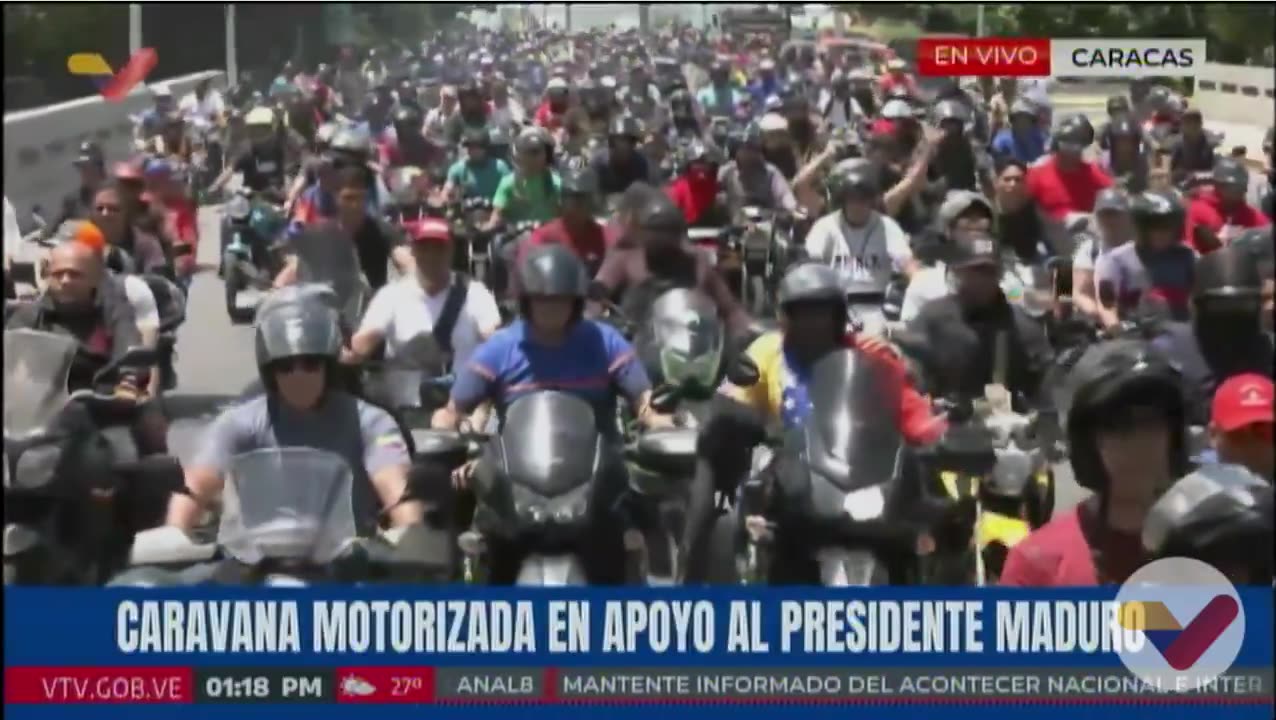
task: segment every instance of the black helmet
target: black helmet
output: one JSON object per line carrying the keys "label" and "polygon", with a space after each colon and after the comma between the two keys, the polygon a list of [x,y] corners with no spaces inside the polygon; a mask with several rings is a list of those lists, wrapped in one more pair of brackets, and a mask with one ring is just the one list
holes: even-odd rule
{"label": "black helmet", "polygon": [[760,150],[763,146],[763,131],[760,123],[755,121],[749,124],[740,135],[737,148],[746,146]]}
{"label": "black helmet", "polygon": [[963,126],[970,121],[970,109],[963,103],[954,99],[947,99],[938,103],[933,110],[934,120],[937,124],[941,124],[946,121],[955,121],[960,122]]}
{"label": "black helmet", "polygon": [[1036,122],[1038,115],[1036,106],[1030,101],[1025,98],[1018,98],[1012,104],[1008,113],[1010,120],[1017,116],[1025,116]]}
{"label": "black helmet", "polygon": [[500,126],[496,126],[489,131],[488,136],[491,148],[500,149],[507,148],[511,143],[509,132],[504,128]]}
{"label": "black helmet", "polygon": [[406,105],[399,108],[395,113],[393,117],[393,124],[397,127],[401,126],[420,129],[423,123],[423,118],[420,112],[415,106],[410,105]]}
{"label": "black helmet", "polygon": [[1068,116],[1063,119],[1054,137],[1056,149],[1077,154],[1093,143],[1095,138],[1095,131],[1088,118],[1082,114]]}
{"label": "black helmet", "polygon": [[866,162],[861,160],[851,160],[843,166],[835,168],[829,179],[829,190],[837,205],[844,203],[852,194],[863,197],[876,198],[880,195],[881,191],[874,168]]}
{"label": "black helmet", "polygon": [[1144,520],[1142,538],[1144,547],[1152,558],[1187,557],[1218,566],[1250,565],[1252,572],[1249,583],[1270,582],[1272,574],[1273,510],[1273,489],[1269,483],[1242,466],[1227,464],[1209,464],[1178,480],[1152,507]]}
{"label": "black helmet", "polygon": [[1127,115],[1122,115],[1113,119],[1108,126],[1108,131],[1109,137],[1113,140],[1123,137],[1132,139],[1141,140],[1142,136],[1142,132],[1139,126]]}
{"label": "black helmet", "polygon": [[491,134],[486,126],[480,127],[467,127],[462,134],[462,144],[466,147],[477,147],[488,148],[493,144]]}
{"label": "black helmet", "polygon": [[845,308],[846,294],[840,277],[837,271],[831,267],[819,262],[810,261],[798,264],[787,272],[781,280],[777,294],[778,303],[782,308],[790,305],[802,303],[836,303]]}
{"label": "black helmet", "polygon": [[367,131],[359,127],[346,127],[338,130],[333,136],[330,146],[330,150],[358,157],[366,157],[371,154],[372,143]]}
{"label": "black helmet", "polygon": [[1246,167],[1236,159],[1229,157],[1223,157],[1216,162],[1212,170],[1212,180],[1215,185],[1224,185],[1237,186],[1243,189],[1248,188],[1249,176]]}
{"label": "black helmet", "polygon": [[1163,191],[1149,190],[1134,196],[1131,202],[1131,212],[1133,221],[1140,236],[1147,230],[1157,227],[1180,227],[1184,217],[1184,209],[1179,195],[1171,191]]}
{"label": "black helmet", "polygon": [[336,295],[325,285],[303,284],[276,290],[264,300],[257,313],[255,336],[255,352],[257,366],[267,387],[271,387],[272,379],[266,371],[267,367],[277,361],[295,357],[320,357],[335,363],[343,344]]}
{"label": "black helmet", "polygon": [[1078,484],[1095,492],[1103,492],[1109,481],[1095,440],[1095,428],[1124,418],[1124,410],[1136,405],[1156,406],[1163,409],[1171,432],[1172,472],[1181,473],[1187,469],[1188,453],[1185,427],[1186,413],[1183,385],[1179,371],[1165,356],[1141,339],[1118,339],[1098,344],[1087,349],[1070,372],[1060,410],[1064,416],[1073,472]]}
{"label": "black helmet", "polygon": [[530,251],[518,268],[521,299],[531,296],[563,296],[583,299],[587,292],[589,280],[585,266],[572,250],[560,244],[552,244],[538,247]]}
{"label": "black helmet", "polygon": [[690,92],[685,89],[678,89],[669,94],[668,102],[671,109],[678,110],[685,110],[689,111],[693,105],[693,98]]}
{"label": "black helmet", "polygon": [[628,115],[625,115],[614,118],[611,122],[608,129],[608,138],[627,138],[636,143],[641,140],[642,132],[642,127],[638,119]]}
{"label": "black helmet", "polygon": [[1106,112],[1110,115],[1114,115],[1118,113],[1128,113],[1130,110],[1130,103],[1128,98],[1123,95],[1115,95],[1109,97],[1106,103]]}
{"label": "black helmet", "polygon": [[637,226],[644,231],[674,234],[682,234],[686,232],[686,220],[681,210],[667,195],[661,193],[650,196],[636,214]]}
{"label": "black helmet", "polygon": [[574,170],[563,172],[561,179],[561,191],[563,195],[578,195],[595,196],[599,191],[599,183],[596,174],[589,168]]}
{"label": "black helmet", "polygon": [[1239,307],[1257,313],[1261,307],[1262,278],[1258,264],[1246,249],[1229,246],[1198,258],[1195,269],[1192,299],[1199,312],[1206,305],[1217,308],[1221,302],[1230,307]]}
{"label": "black helmet", "polygon": [[457,96],[458,100],[467,95],[477,97],[481,97],[482,93],[481,87],[476,79],[470,78],[461,83],[457,88]]}

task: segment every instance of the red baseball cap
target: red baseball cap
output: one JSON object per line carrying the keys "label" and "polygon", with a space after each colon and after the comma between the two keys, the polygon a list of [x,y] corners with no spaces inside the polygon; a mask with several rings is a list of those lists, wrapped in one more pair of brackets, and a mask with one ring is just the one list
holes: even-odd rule
{"label": "red baseball cap", "polygon": [[437,218],[424,218],[418,221],[404,224],[411,243],[424,243],[428,242],[443,243],[451,242],[451,229],[447,221]]}
{"label": "red baseball cap", "polygon": [[1271,379],[1258,374],[1251,373],[1236,376],[1227,380],[1217,389],[1212,402],[1212,424],[1222,432],[1229,433],[1253,425],[1273,423],[1273,383]]}

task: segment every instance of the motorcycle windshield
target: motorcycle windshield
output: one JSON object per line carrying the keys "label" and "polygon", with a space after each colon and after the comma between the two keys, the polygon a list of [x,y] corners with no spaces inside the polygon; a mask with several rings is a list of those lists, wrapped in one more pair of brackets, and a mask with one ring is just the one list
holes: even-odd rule
{"label": "motorcycle windshield", "polygon": [[337,454],[308,448],[275,448],[254,451],[233,457],[227,475],[217,541],[226,554],[243,563],[256,564],[266,559],[273,559],[321,564],[335,559],[357,535],[352,502],[353,474],[348,465]]}
{"label": "motorcycle windshield", "polygon": [[528,395],[515,401],[507,410],[500,439],[506,476],[514,483],[525,486],[545,498],[556,497],[589,482],[594,473],[599,438],[592,409],[583,399],[553,390]]}
{"label": "motorcycle windshield", "polygon": [[662,381],[671,386],[711,391],[715,387],[725,340],[725,331],[714,304],[705,295],[684,289],[676,289],[663,293],[652,306],[650,322],[651,342],[659,353],[659,368]]}
{"label": "motorcycle windshield", "polygon": [[888,372],[877,363],[850,349],[842,349],[825,356],[812,369],[808,392],[811,408],[805,431],[808,457],[813,469],[846,491],[888,482],[893,477],[901,439],[896,427],[898,400],[892,396],[892,380]]}
{"label": "motorcycle windshield", "polygon": [[6,436],[20,436],[45,428],[65,406],[68,398],[67,383],[71,367],[76,355],[78,345],[74,339],[60,335],[24,329],[4,331],[4,428]]}
{"label": "motorcycle windshield", "polygon": [[352,238],[337,226],[329,222],[303,229],[293,240],[292,247],[298,260],[298,282],[323,284],[329,286],[337,296],[343,318],[353,323],[359,319],[368,291]]}

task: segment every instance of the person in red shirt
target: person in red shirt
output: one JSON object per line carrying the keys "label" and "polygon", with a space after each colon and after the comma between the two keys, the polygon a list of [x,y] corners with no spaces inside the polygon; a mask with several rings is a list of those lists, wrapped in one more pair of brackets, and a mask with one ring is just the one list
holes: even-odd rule
{"label": "person in red shirt", "polygon": [[1030,169],[1027,180],[1028,191],[1042,211],[1050,218],[1058,222],[1064,222],[1070,213],[1092,213],[1096,198],[1100,191],[1113,185],[1113,179],[1096,165],[1083,159],[1083,152],[1093,139],[1093,132],[1087,123],[1074,118],[1065,120],[1053,139],[1055,146],[1050,156]]}
{"label": "person in red shirt", "polygon": [[887,62],[887,71],[878,81],[881,97],[890,97],[900,88],[904,88],[907,97],[917,97],[918,93],[916,83],[913,77],[906,72],[907,64],[903,59],[893,58]]}
{"label": "person in red shirt", "polygon": [[535,124],[552,131],[561,128],[569,107],[569,89],[565,80],[559,77],[555,77],[548,82],[545,94],[545,99],[536,111],[534,118]]}
{"label": "person in red shirt", "polygon": [[1095,493],[1067,512],[1061,513],[1010,550],[1000,580],[1001,585],[1045,587],[1121,584],[1148,560],[1141,539],[1144,520],[1158,497],[1189,469],[1185,403],[1181,378],[1171,361],[1140,340],[1118,340],[1091,347],[1072,370],[1070,386],[1072,391],[1066,424],[1073,473],[1079,485]]}
{"label": "person in red shirt", "polygon": [[703,143],[695,143],[689,150],[687,168],[666,188],[666,192],[683,213],[689,226],[694,227],[704,224],[711,225],[719,220],[713,212],[719,191],[718,170],[721,160],[717,153],[716,149]]}
{"label": "person in red shirt", "polygon": [[598,179],[590,169],[567,171],[562,178],[562,205],[560,217],[538,228],[519,248],[516,266],[521,266],[522,260],[533,248],[550,244],[561,244],[570,248],[582,261],[591,275],[600,267],[607,251],[604,229],[594,218],[595,203],[598,193]]}
{"label": "person in red shirt", "polygon": [[196,252],[198,245],[198,225],[196,205],[186,194],[182,183],[177,181],[172,165],[167,160],[157,159],[147,163],[145,171],[146,192],[150,197],[150,203],[164,218],[161,226],[162,234],[172,242],[176,280],[187,288],[195,270]]}
{"label": "person in red shirt", "polygon": [[1212,252],[1226,245],[1232,238],[1234,233],[1271,224],[1269,219],[1245,200],[1249,182],[1248,170],[1238,161],[1230,157],[1218,160],[1213,170],[1213,187],[1203,190],[1191,200],[1186,216],[1184,242],[1201,254]]}

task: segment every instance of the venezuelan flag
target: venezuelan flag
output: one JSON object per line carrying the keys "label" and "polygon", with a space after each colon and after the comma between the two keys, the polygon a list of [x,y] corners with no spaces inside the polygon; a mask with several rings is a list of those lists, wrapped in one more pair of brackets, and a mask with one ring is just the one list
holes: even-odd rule
{"label": "venezuelan flag", "polygon": [[114,71],[104,58],[99,53],[75,53],[68,58],[67,66],[70,73],[74,75],[85,77],[92,81],[100,93],[104,91],[115,77]]}

